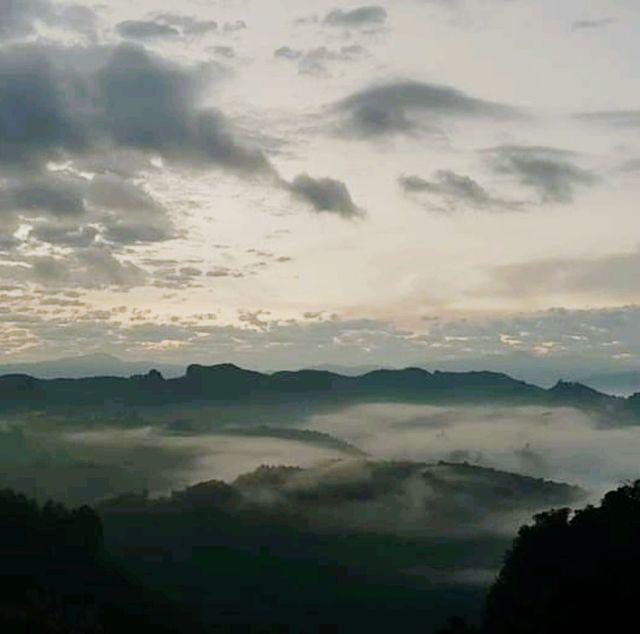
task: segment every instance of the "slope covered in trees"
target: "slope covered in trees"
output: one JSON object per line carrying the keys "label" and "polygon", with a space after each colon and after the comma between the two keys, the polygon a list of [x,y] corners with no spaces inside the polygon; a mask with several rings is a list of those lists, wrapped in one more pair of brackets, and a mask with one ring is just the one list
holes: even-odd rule
{"label": "slope covered in trees", "polygon": [[143,633],[197,632],[201,630],[186,612],[173,607],[165,598],[149,590],[111,559],[104,549],[102,521],[89,506],[70,510],[61,505],[50,502],[41,506],[32,500],[9,490],[1,490],[0,496],[0,631],[10,633],[59,634],[74,632],[93,634],[129,631]]}
{"label": "slope covered in trees", "polygon": [[581,634],[613,632],[617,634],[631,634],[639,631],[637,599],[640,592],[640,479],[606,494],[598,506],[589,506],[573,513],[567,508],[559,508],[536,515],[533,524],[523,526],[505,558],[504,564],[488,595],[481,626],[478,630],[467,626],[458,618],[442,634],[458,634],[477,632],[484,634],[565,634],[572,631]]}

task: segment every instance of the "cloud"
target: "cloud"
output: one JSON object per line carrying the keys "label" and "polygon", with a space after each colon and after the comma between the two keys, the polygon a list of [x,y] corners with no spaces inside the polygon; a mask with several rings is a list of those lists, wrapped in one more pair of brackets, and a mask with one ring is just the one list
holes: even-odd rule
{"label": "cloud", "polygon": [[95,37],[98,20],[97,15],[88,7],[76,4],[66,5],[58,6],[58,22],[77,31],[93,38]]}
{"label": "cloud", "polygon": [[311,205],[317,212],[331,212],[346,218],[354,218],[362,215],[363,211],[355,205],[345,184],[341,181],[330,178],[313,178],[304,173],[296,177],[287,188],[295,196]]}
{"label": "cloud", "polygon": [[274,53],[274,57],[290,61],[297,61],[299,72],[305,74],[317,75],[326,73],[326,67],[327,63],[336,62],[348,62],[360,59],[367,54],[366,49],[359,45],[346,45],[334,50],[323,46],[305,50],[293,49],[287,46],[280,47]]}
{"label": "cloud", "polygon": [[283,59],[292,60],[296,60],[303,56],[303,51],[290,48],[289,46],[282,46],[274,51],[274,57]]}
{"label": "cloud", "polygon": [[16,39],[33,33],[35,23],[40,20],[44,20],[53,15],[53,6],[46,0],[0,0],[0,40],[11,39]]}
{"label": "cloud", "polygon": [[20,180],[12,184],[6,184],[0,191],[0,212],[45,213],[57,218],[72,217],[82,215],[85,211],[82,189],[82,179],[48,173],[28,179]]}
{"label": "cloud", "polygon": [[181,37],[200,36],[218,30],[218,23],[214,21],[203,21],[192,17],[165,13],[156,15],[153,20],[130,20],[118,23],[116,27],[117,33],[126,38],[142,40],[171,37]]}
{"label": "cloud", "polygon": [[193,17],[165,13],[157,15],[156,19],[162,23],[180,28],[184,35],[201,35],[218,30],[218,22],[211,20],[199,20]]}
{"label": "cloud", "polygon": [[[519,378],[550,385],[560,378],[571,379],[594,373],[636,369],[640,358],[639,305],[601,309],[570,310],[561,308],[480,318],[443,319],[432,321],[419,331],[405,330],[385,321],[366,319],[341,319],[336,315],[310,320],[279,320],[258,309],[244,312],[261,315],[259,328],[245,321],[243,326],[202,321],[188,315],[176,321],[140,310],[135,316],[136,327],[116,311],[108,318],[87,317],[86,311],[70,308],[63,313],[44,316],[28,309],[24,296],[11,301],[3,297],[0,303],[0,345],[7,355],[20,355],[25,341],[37,342],[39,358],[74,355],[77,350],[101,350],[127,358],[152,358],[160,361],[210,364],[215,358],[250,367],[271,370],[319,366],[416,367],[457,371],[490,370],[510,373]],[[69,264],[56,260],[42,261],[39,271],[44,276],[52,263],[59,270],[48,286],[64,288],[71,279],[78,289],[95,287],[98,279],[104,285],[110,278],[98,278],[78,261],[68,272]],[[25,270],[26,264],[1,274],[13,285],[24,287],[25,280],[33,278],[33,272]],[[179,269],[187,267],[175,265],[168,274],[174,277],[163,279],[164,273],[158,271],[157,283],[165,287],[185,283]],[[127,262],[123,261],[126,282],[131,289],[146,272],[126,271]]]}
{"label": "cloud", "polygon": [[236,32],[241,30],[245,30],[248,28],[246,22],[243,20],[237,20],[233,22],[225,22],[222,28],[225,33],[231,33]]}
{"label": "cloud", "polygon": [[235,49],[230,46],[224,46],[218,45],[213,47],[213,51],[217,56],[222,57],[227,59],[231,59],[235,57]]}
{"label": "cloud", "polygon": [[70,286],[95,289],[117,286],[123,288],[130,288],[142,285],[146,282],[146,276],[143,270],[132,263],[115,257],[108,249],[95,246],[75,249],[71,256],[64,257],[50,256],[31,256],[24,261],[29,267],[15,271],[18,278],[53,287],[66,287]]}
{"label": "cloud", "polygon": [[104,132],[119,145],[132,147],[144,151],[154,151],[173,159],[202,164],[213,164],[243,172],[269,171],[269,164],[261,152],[245,147],[238,143],[224,115],[216,109],[196,107],[201,93],[198,74],[176,67],[136,47],[122,46],[115,50],[109,63],[97,73],[103,103],[102,124]]}
{"label": "cloud", "polygon": [[576,118],[585,121],[615,126],[624,128],[629,127],[640,127],[640,110],[621,110],[617,111],[602,111],[576,114]]}
{"label": "cloud", "polygon": [[[74,272],[85,259],[91,257],[91,269],[103,271],[97,278],[103,284],[123,282],[127,287],[143,278],[131,267],[118,267],[117,250],[124,246],[164,241],[177,235],[167,210],[148,193],[138,179],[135,185],[131,177],[139,177],[160,156],[165,162],[164,167],[221,168],[244,177],[265,176],[273,182],[276,172],[262,152],[241,141],[221,111],[201,104],[213,70],[210,66],[180,67],[135,45],[66,47],[40,43],[0,47],[0,215],[2,219],[0,249],[16,251],[21,247],[42,247],[53,253],[49,272],[25,253],[13,253],[16,266],[2,269],[9,276],[16,271],[24,279],[44,282],[54,278],[60,282],[83,283]],[[119,175],[104,169],[103,162],[117,166]],[[26,225],[19,238],[17,232],[21,225]],[[64,248],[66,255],[50,249]],[[85,251],[99,246],[101,251]]]}
{"label": "cloud", "polygon": [[[606,487],[635,474],[634,455],[640,445],[640,434],[637,427],[598,428],[588,414],[569,408],[521,407],[517,406],[445,407],[413,405],[367,404],[342,408],[334,413],[312,415],[304,427],[342,438],[378,459],[423,461],[433,463],[444,459],[452,453],[460,457],[470,454],[482,466],[577,484],[588,489]],[[483,496],[471,485],[466,501],[472,510]],[[482,478],[486,485],[495,484]]]}
{"label": "cloud", "polygon": [[416,115],[425,115],[432,118],[483,118],[508,119],[517,118],[521,116],[515,108],[471,97],[460,91],[449,87],[413,81],[398,81],[364,89],[336,103],[334,109],[349,116],[347,124],[352,131],[365,136],[375,136],[389,133],[406,132],[420,127],[420,121],[412,117]]}
{"label": "cloud", "polygon": [[[453,211],[461,207],[468,207],[477,209],[512,210],[519,207],[518,203],[494,197],[487,192],[483,187],[470,177],[448,170],[438,170],[430,181],[415,175],[407,175],[399,178],[399,184],[405,193],[414,195],[427,194],[438,198],[446,210]],[[437,209],[442,207],[431,204],[429,206]]]}
{"label": "cloud", "polygon": [[0,106],[0,166],[34,166],[46,161],[101,153],[108,149],[135,150],[143,154],[158,154],[170,160],[202,166],[213,165],[244,173],[271,172],[272,168],[262,153],[239,142],[225,116],[214,108],[200,106],[211,69],[202,67],[186,68],[178,66],[131,44],[124,44],[115,48],[49,49],[38,45],[0,50],[0,92],[3,96]]}
{"label": "cloud", "polygon": [[52,160],[59,159],[65,152],[82,150],[85,144],[83,128],[74,119],[75,113],[68,101],[70,96],[66,89],[71,89],[69,78],[55,68],[44,49],[34,46],[0,49],[0,133],[0,167],[18,166],[22,168],[39,164],[47,159]]}
{"label": "cloud", "polygon": [[588,30],[600,28],[610,25],[616,21],[615,18],[609,17],[597,19],[582,19],[574,21],[572,25],[573,30]]}
{"label": "cloud", "polygon": [[40,242],[58,246],[78,248],[85,248],[91,246],[95,241],[99,233],[97,228],[89,226],[79,227],[64,225],[48,224],[35,224],[31,229],[29,237]]}
{"label": "cloud", "polygon": [[95,37],[97,17],[93,10],[82,5],[53,2],[49,0],[0,0],[0,42],[7,41],[18,41],[31,36],[37,33],[37,26],[41,24],[51,25],[69,31],[75,31],[86,36]]}
{"label": "cloud", "polygon": [[162,241],[174,236],[175,231],[166,209],[139,186],[117,175],[108,173],[96,175],[92,179],[51,172],[47,172],[34,176],[5,181],[0,190],[0,213],[5,218],[14,218],[31,225],[29,239],[55,245],[78,246],[87,246],[99,238],[103,242],[119,245]]}
{"label": "cloud", "polygon": [[640,159],[630,159],[632,160],[625,161],[620,168],[620,172],[635,172],[640,170]]}
{"label": "cloud", "polygon": [[595,185],[599,180],[597,176],[572,162],[573,153],[541,146],[526,146],[506,145],[494,148],[485,152],[490,164],[497,173],[512,175],[522,185],[534,190],[541,204],[556,203],[564,204],[572,202],[577,189]]}
{"label": "cloud", "polygon": [[349,10],[336,9],[329,12],[324,18],[323,23],[330,26],[334,26],[350,28],[361,28],[369,26],[378,26],[384,24],[387,19],[387,12],[382,6],[368,5]]}
{"label": "cloud", "polygon": [[130,20],[116,24],[116,30],[119,35],[127,38],[144,40],[149,39],[168,37],[176,37],[180,35],[180,31],[168,24],[154,21],[146,21]]}
{"label": "cloud", "polygon": [[640,266],[640,250],[632,252],[588,258],[563,258],[545,259],[504,266],[495,270],[496,290],[504,295],[535,296],[545,296],[556,293],[569,293],[602,298],[612,298],[619,301],[640,300],[640,290],[637,273]]}

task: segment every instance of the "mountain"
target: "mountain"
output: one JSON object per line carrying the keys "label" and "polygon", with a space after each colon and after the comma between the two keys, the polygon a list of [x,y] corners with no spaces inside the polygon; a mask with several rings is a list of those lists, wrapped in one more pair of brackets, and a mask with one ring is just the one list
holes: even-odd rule
{"label": "mountain", "polygon": [[292,467],[263,467],[230,483],[210,480],[155,500],[144,495],[124,495],[97,505],[104,526],[106,547],[146,585],[186,606],[198,619],[221,627],[245,625],[234,632],[266,631],[249,626],[282,624],[281,632],[307,633],[336,632],[387,632],[397,629],[410,634],[432,634],[449,614],[479,612],[488,585],[499,567],[512,535],[504,517],[512,517],[514,526],[541,509],[582,502],[585,492],[575,487],[464,464],[364,461],[348,460],[308,469]]}
{"label": "mountain", "polygon": [[126,377],[136,374],[144,373],[156,368],[166,376],[171,377],[178,376],[184,372],[184,365],[158,364],[151,361],[124,361],[112,355],[100,353],[63,358],[47,361],[6,364],[0,366],[0,376],[10,374],[24,374],[41,379],[68,378],[77,378],[101,376],[109,376]]}
{"label": "mountain", "polygon": [[637,423],[640,419],[640,395],[625,398],[606,395],[578,383],[559,382],[549,390],[514,379],[505,374],[490,372],[431,372],[416,367],[399,370],[376,370],[360,376],[346,376],[318,370],[285,371],[268,374],[243,369],[229,363],[212,366],[190,365],[184,376],[166,379],[156,370],[126,378],[109,376],[89,378],[45,380],[22,374],[0,376],[0,410],[41,410],[85,407],[106,409],[118,413],[134,407],[180,404],[214,403],[233,405],[280,408],[286,413],[292,405],[309,406],[332,406],[368,402],[398,402],[424,404],[502,404],[576,407],[599,417],[603,423]]}

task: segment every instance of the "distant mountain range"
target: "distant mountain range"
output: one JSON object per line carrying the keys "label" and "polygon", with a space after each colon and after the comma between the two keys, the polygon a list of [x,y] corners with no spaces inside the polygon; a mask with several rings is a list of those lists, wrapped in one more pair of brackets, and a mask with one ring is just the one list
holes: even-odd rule
{"label": "distant mountain range", "polygon": [[113,409],[191,403],[215,403],[253,405],[264,407],[298,404],[310,407],[314,404],[343,405],[360,402],[401,402],[443,404],[505,404],[576,407],[598,416],[604,422],[619,424],[640,422],[640,394],[625,398],[606,395],[582,384],[559,381],[555,386],[546,389],[514,379],[505,374],[490,372],[431,372],[418,368],[398,370],[375,370],[359,376],[347,376],[319,370],[284,371],[267,374],[240,368],[230,363],[212,366],[190,365],[182,377],[166,378],[157,370],[127,378],[105,377],[45,380],[22,374],[12,374],[0,377],[0,410],[39,410],[84,407],[109,407]]}
{"label": "distant mountain range", "polygon": [[0,376],[11,374],[24,374],[41,379],[70,378],[80,378],[102,376],[128,377],[134,374],[146,373],[155,368],[167,377],[177,377],[184,373],[185,365],[158,364],[152,361],[125,361],[109,354],[97,353],[86,355],[56,359],[48,361],[17,363],[0,365]]}

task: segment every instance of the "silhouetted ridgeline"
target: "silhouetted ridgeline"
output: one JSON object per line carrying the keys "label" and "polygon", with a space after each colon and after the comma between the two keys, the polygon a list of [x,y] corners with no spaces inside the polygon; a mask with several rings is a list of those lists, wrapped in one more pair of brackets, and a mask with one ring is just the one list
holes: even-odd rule
{"label": "silhouetted ridgeline", "polygon": [[569,632],[584,634],[612,632],[619,634],[633,634],[639,631],[638,598],[640,591],[640,480],[605,494],[599,507],[589,506],[572,514],[566,507],[535,515],[533,524],[522,527],[506,557],[498,578],[489,591],[481,626],[477,629],[466,625],[462,619],[454,619],[449,628],[441,630],[441,634],[565,634]]}
{"label": "silhouetted ridgeline", "polygon": [[0,378],[0,407],[6,410],[40,409],[85,406],[138,406],[192,402],[256,402],[262,404],[277,404],[283,402],[318,402],[347,403],[373,401],[464,404],[500,403],[551,406],[574,406],[620,422],[637,422],[640,418],[640,394],[627,399],[603,394],[580,384],[560,382],[550,389],[544,389],[494,372],[431,372],[415,368],[400,370],[377,370],[357,377],[345,376],[323,371],[307,370],[266,374],[242,369],[230,364],[211,366],[190,365],[184,377],[166,379],[157,371],[125,378],[110,377],[40,380],[24,375],[7,375]]}

